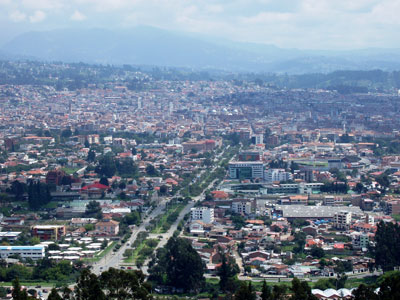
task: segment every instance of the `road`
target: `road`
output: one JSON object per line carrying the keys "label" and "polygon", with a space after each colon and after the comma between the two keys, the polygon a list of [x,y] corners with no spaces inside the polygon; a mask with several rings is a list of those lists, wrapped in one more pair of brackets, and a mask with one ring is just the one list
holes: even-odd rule
{"label": "road", "polygon": [[123,259],[123,254],[127,248],[131,248],[127,244],[132,245],[136,238],[139,232],[144,231],[146,227],[150,224],[150,220],[151,220],[163,212],[165,205],[166,200],[164,198],[160,203],[143,221],[139,226],[135,227],[129,240],[124,244],[123,244],[119,250],[115,252],[111,251],[100,260],[92,265],[92,272],[98,275],[102,272],[107,270],[112,267],[114,268],[118,268],[120,263]]}
{"label": "road", "polygon": [[[131,236],[129,240],[124,244],[115,252],[111,251],[101,259],[97,262],[92,264],[92,272],[98,275],[112,267],[115,268],[119,268],[120,265],[124,258],[123,253],[132,245],[136,238],[139,232],[144,231],[146,227],[150,224],[149,222],[154,218],[162,213],[165,206],[167,200],[164,198],[159,204],[143,221],[139,226],[134,229]],[[157,247],[157,248],[162,247],[167,243],[168,239],[172,236],[178,225],[185,215],[190,212],[191,208],[194,207],[195,203],[203,199],[205,191],[213,186],[215,181],[213,181],[204,189],[200,195],[193,198],[193,201],[186,205],[179,215],[176,221],[166,233],[162,234],[158,234],[157,236],[162,236],[161,240]],[[230,146],[228,146],[220,153],[216,157],[219,162],[221,157],[222,157],[226,150],[230,148]],[[214,172],[219,165],[217,162],[210,172]],[[195,180],[199,180],[200,176],[206,171],[202,170],[199,175]],[[147,263],[143,269],[143,271],[147,271]],[[179,197],[179,191],[177,196],[175,197]]]}

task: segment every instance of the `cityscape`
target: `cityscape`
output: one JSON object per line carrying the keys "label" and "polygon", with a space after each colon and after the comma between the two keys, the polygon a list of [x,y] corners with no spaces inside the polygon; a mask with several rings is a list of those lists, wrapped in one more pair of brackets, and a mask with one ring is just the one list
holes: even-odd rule
{"label": "cityscape", "polygon": [[390,0],[329,1],[325,0],[261,1],[171,1],[84,0],[76,1],[52,0],[4,0],[0,5],[0,78],[0,299],[27,300],[189,299],[214,300],[400,300],[400,74],[398,1]]}

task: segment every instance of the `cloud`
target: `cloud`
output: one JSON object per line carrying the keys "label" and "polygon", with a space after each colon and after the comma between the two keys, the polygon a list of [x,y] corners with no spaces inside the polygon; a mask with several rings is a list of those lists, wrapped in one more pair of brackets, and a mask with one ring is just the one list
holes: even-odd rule
{"label": "cloud", "polygon": [[21,22],[25,20],[26,20],[27,17],[26,14],[17,10],[15,11],[13,11],[9,16],[10,19],[14,22]]}
{"label": "cloud", "polygon": [[74,21],[83,21],[87,18],[86,15],[83,14],[77,10],[71,15],[70,19]]}
{"label": "cloud", "polygon": [[46,14],[42,11],[40,10],[36,10],[33,15],[32,14],[29,18],[29,21],[32,23],[36,23],[41,22],[46,18]]}

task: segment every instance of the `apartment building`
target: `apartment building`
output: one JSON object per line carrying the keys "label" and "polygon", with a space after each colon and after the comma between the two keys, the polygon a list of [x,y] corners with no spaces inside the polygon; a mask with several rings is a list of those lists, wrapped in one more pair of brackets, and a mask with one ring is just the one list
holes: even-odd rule
{"label": "apartment building", "polygon": [[196,207],[191,209],[191,217],[192,221],[197,220],[199,220],[207,224],[212,224],[214,221],[214,210],[213,208],[203,207]]}
{"label": "apartment building", "polygon": [[352,213],[348,211],[338,211],[340,212],[336,212],[334,216],[334,226],[339,229],[341,229],[348,230],[350,227],[352,217]]}

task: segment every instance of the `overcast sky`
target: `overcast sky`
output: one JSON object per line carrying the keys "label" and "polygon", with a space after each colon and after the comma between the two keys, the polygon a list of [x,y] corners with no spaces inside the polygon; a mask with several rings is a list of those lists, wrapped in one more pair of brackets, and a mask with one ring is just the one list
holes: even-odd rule
{"label": "overcast sky", "polygon": [[192,32],[242,41],[272,44],[282,47],[309,49],[353,49],[370,47],[391,48],[400,48],[400,0],[26,0],[25,0],[0,0],[0,43],[3,43],[20,33],[31,30],[41,30],[72,27],[89,28],[127,28],[139,25],[148,25],[170,30]]}

